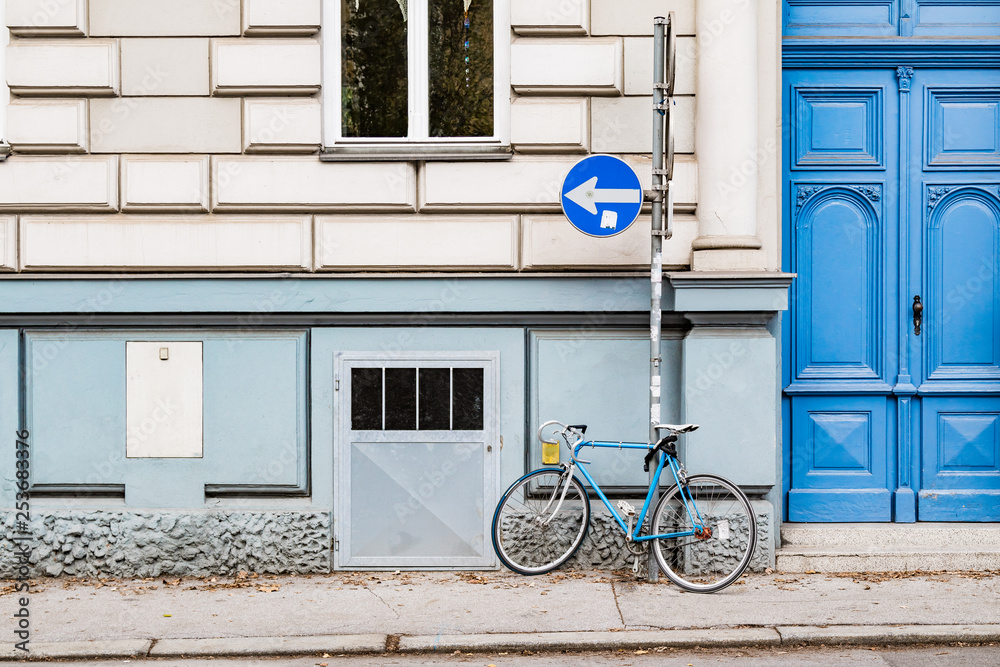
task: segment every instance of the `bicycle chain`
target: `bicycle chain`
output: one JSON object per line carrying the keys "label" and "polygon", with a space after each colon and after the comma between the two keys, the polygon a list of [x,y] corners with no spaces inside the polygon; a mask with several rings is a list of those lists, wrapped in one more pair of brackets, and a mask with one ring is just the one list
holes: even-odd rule
{"label": "bicycle chain", "polygon": [[649,541],[645,540],[638,542],[630,540],[626,540],[625,545],[631,554],[639,557],[648,553]]}

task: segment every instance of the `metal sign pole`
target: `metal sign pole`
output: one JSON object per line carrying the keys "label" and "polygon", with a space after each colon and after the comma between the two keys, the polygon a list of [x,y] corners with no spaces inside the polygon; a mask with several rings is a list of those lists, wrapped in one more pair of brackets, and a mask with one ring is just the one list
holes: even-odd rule
{"label": "metal sign pole", "polygon": [[[663,206],[664,195],[669,183],[664,178],[664,134],[665,128],[663,104],[665,95],[664,75],[665,71],[666,37],[665,27],[669,22],[669,18],[655,17],[654,22],[653,67],[654,91],[652,157],[652,186],[653,192],[652,215],[651,255],[650,359],[649,409],[649,441],[655,444],[658,434],[655,425],[661,422],[661,359],[660,344],[661,338],[662,276]],[[658,582],[658,567],[651,547],[647,567],[647,578],[649,582]],[[654,508],[659,495],[658,487],[654,487],[650,508]],[[654,481],[658,466],[650,465],[650,482]],[[650,531],[655,530],[650,517]]]}

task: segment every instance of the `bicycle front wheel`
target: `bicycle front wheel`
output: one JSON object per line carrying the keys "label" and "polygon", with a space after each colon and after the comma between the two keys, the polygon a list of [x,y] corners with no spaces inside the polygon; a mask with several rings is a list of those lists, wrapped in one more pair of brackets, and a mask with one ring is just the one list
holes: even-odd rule
{"label": "bicycle front wheel", "polygon": [[675,584],[688,591],[706,593],[721,590],[736,581],[748,566],[755,550],[757,529],[755,515],[748,498],[736,485],[721,477],[704,474],[689,477],[686,487],[688,493],[682,495],[681,488],[676,485],[667,490],[655,508],[652,531],[656,535],[691,532],[695,533],[679,537],[652,539],[655,557],[662,571]]}
{"label": "bicycle front wheel", "polygon": [[582,484],[565,470],[552,468],[537,470],[526,475],[513,484],[502,497],[495,511],[492,527],[493,546],[497,555],[508,568],[523,575],[537,575],[553,570],[567,561],[579,547],[585,537],[590,517],[589,499]]}

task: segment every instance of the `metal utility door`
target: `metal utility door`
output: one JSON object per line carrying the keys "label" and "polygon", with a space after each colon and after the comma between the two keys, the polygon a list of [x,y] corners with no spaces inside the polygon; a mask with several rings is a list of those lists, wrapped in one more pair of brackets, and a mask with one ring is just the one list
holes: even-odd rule
{"label": "metal utility door", "polygon": [[789,369],[791,480],[787,506],[790,521],[988,521],[1000,519],[1000,276],[1000,194],[997,187],[1000,150],[1000,74],[995,70],[924,70],[902,66],[882,69],[785,70],[785,108],[790,127],[785,144],[785,267],[799,274],[793,292],[786,357]]}
{"label": "metal utility door", "polygon": [[498,352],[463,352],[455,353],[343,353],[336,358],[338,440],[336,447],[335,567],[347,569],[468,568],[495,566],[495,559],[489,539],[489,524],[496,497],[498,424],[497,387]]}

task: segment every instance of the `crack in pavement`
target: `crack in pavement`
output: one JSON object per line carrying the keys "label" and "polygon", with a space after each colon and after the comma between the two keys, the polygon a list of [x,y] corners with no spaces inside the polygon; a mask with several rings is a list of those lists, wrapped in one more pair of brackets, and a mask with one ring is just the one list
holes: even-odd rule
{"label": "crack in pavement", "polygon": [[392,612],[397,619],[400,618],[399,612],[388,604],[382,597],[371,588],[366,585],[364,588],[368,591],[375,597]]}
{"label": "crack in pavement", "polygon": [[627,627],[627,626],[624,620],[623,614],[619,603],[618,596],[614,581],[611,581],[611,588],[616,608],[619,614],[619,615],[623,629]]}

